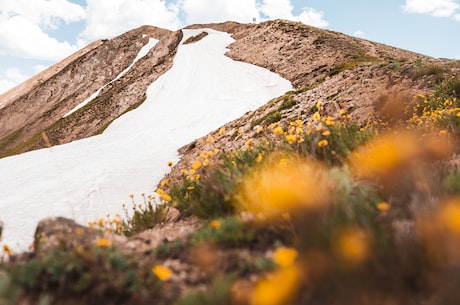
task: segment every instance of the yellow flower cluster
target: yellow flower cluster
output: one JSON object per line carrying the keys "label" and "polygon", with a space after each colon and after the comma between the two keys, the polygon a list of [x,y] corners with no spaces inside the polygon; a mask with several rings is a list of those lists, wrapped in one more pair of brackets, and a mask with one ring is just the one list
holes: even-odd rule
{"label": "yellow flower cluster", "polygon": [[112,219],[110,214],[106,214],[106,218],[101,218],[96,221],[89,221],[87,225],[91,228],[99,229],[100,230],[108,233],[117,232],[123,232],[124,228],[123,226],[123,222],[120,214],[117,213]]}

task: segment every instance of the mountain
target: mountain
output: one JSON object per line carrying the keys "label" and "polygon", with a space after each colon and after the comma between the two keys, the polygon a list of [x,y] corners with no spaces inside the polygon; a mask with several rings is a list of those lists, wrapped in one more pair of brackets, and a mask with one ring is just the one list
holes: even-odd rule
{"label": "mountain", "polygon": [[[45,131],[52,146],[101,133],[113,120],[142,103],[148,85],[171,67],[172,60],[182,35],[181,31],[174,32],[153,27],[146,26],[128,32],[110,40],[96,41],[17,87],[0,96],[0,156],[6,156],[48,146],[41,135]],[[298,23],[278,21],[259,24],[239,24],[231,22],[215,25],[197,25],[189,28],[208,27],[229,32],[236,41],[231,46],[227,55],[236,60],[253,64],[266,68],[289,80],[296,89],[316,85],[319,98],[326,100],[334,98],[335,103],[351,103],[366,112],[371,111],[377,100],[395,92],[409,96],[420,88],[429,88],[430,82],[416,77],[417,69],[430,64],[445,64],[443,60],[435,59],[387,46],[329,31],[321,30]],[[137,54],[150,38],[158,39],[159,43],[124,75],[115,81],[115,77],[130,65]],[[364,87],[365,91],[346,95],[339,91],[350,74],[354,74],[354,86]],[[103,86],[105,86],[96,99],[82,109],[66,117],[63,116]]]}
{"label": "mountain", "polygon": [[[0,203],[4,253],[23,252],[32,241],[34,249],[21,255],[11,255],[9,268],[0,278],[20,302],[33,303],[38,295],[41,302],[143,304],[153,296],[161,304],[173,304],[181,294],[183,304],[225,304],[221,298],[232,294],[231,304],[284,304],[287,300],[266,302],[249,301],[246,296],[273,266],[279,248],[282,262],[299,252],[307,263],[311,262],[311,277],[327,283],[311,295],[316,303],[337,304],[334,293],[328,298],[325,287],[342,291],[331,275],[340,274],[348,284],[349,266],[330,261],[337,253],[308,252],[316,235],[326,238],[338,237],[350,218],[361,225],[396,232],[397,260],[408,264],[395,268],[394,276],[385,277],[381,263],[357,271],[357,287],[372,285],[368,298],[387,294],[380,288],[398,289],[379,284],[400,281],[415,290],[418,269],[408,262],[412,250],[400,244],[414,245],[414,216],[404,203],[417,199],[425,205],[440,193],[422,194],[428,188],[418,176],[413,188],[404,180],[411,175],[390,176],[396,181],[355,179],[347,162],[350,152],[370,139],[369,126],[398,126],[412,115],[409,111],[423,97],[429,105],[435,104],[428,97],[444,89],[441,104],[454,110],[460,91],[458,79],[460,68],[458,61],[435,58],[295,22],[278,20],[255,24],[226,23],[194,25],[175,32],[149,26],[141,27],[109,40],[96,41],[66,59],[0,96]],[[273,223],[253,212],[238,211],[242,198],[250,202],[251,194],[240,194],[242,185],[251,181],[251,169],[264,160],[289,168],[289,159],[270,157],[271,149],[286,142],[300,145],[287,151],[303,149],[332,168],[330,174],[326,166],[300,162],[294,172],[302,171],[302,181],[282,170],[254,180],[245,191],[252,193],[269,181],[289,184],[307,195],[309,204],[322,193],[346,192],[336,200],[347,206],[319,225],[338,225],[326,232],[315,231],[323,210],[312,215],[283,213]],[[439,132],[439,139],[423,136],[429,143],[419,145],[422,153],[414,153],[412,136],[402,136],[405,149],[382,147],[383,155],[392,157],[394,152],[410,155],[409,164],[449,158],[449,164],[457,162],[440,136],[456,129],[450,125]],[[386,247],[388,241],[352,226],[345,242],[352,260],[366,256],[363,243],[371,241]],[[296,142],[304,131],[299,126],[308,126],[313,142]],[[182,295],[187,288],[212,294]],[[351,304],[359,302],[360,294],[346,294]],[[294,278],[283,279],[269,289],[277,291],[279,283],[292,283]],[[376,259],[392,261],[386,249]],[[299,304],[306,304],[310,295],[300,294]],[[164,204],[154,210],[152,195]],[[342,146],[332,150],[332,135]],[[294,277],[310,289],[309,279]],[[355,215],[356,202],[367,204]],[[420,165],[418,175],[429,175]],[[323,180],[322,171],[334,176]],[[344,119],[348,125],[333,126]],[[400,159],[383,157],[390,163]],[[126,212],[126,219],[114,216]],[[407,188],[402,193],[395,185]],[[284,197],[271,192],[269,197]]]}

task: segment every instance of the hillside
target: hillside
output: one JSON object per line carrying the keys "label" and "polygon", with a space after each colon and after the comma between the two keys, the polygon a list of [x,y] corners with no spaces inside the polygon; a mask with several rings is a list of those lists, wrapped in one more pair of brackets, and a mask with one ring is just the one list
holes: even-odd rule
{"label": "hillside", "polygon": [[[90,174],[87,164],[98,170],[100,163],[113,161],[94,181],[112,174],[117,166],[134,169],[131,178],[113,187],[112,196],[143,175],[155,177],[154,194],[125,194],[131,198],[124,215],[109,214],[84,225],[65,218],[51,217],[39,222],[31,251],[16,255],[5,243],[2,248],[8,258],[0,267],[0,300],[14,304],[231,304],[277,305],[286,304],[428,304],[458,304],[460,236],[460,176],[457,170],[460,128],[460,62],[434,58],[294,22],[280,20],[254,24],[223,23],[190,26],[185,31],[172,32],[150,27],[139,28],[111,40],[92,44],[47,72],[46,78],[55,83],[66,69],[90,69],[92,60],[89,54],[105,44],[132,45],[127,59],[110,48],[120,64],[116,71],[104,72],[105,64],[94,66],[106,77],[77,98],[54,100],[47,110],[35,104],[35,119],[17,116],[15,121],[3,121],[12,113],[24,111],[28,96],[53,87],[37,83],[37,77],[10,92],[0,111],[0,124],[13,125],[2,139],[2,154],[6,155],[102,134],[48,150],[57,157],[64,150],[77,150],[81,156],[66,159],[66,172],[79,171]],[[152,50],[119,79],[109,83],[128,66],[151,37],[158,41]],[[0,168],[10,163],[19,169],[28,157],[47,154],[41,150],[0,160]],[[97,98],[67,117],[62,116],[109,82]],[[180,155],[142,154],[150,150],[170,153],[174,139]],[[103,157],[90,164],[91,152],[107,145]],[[77,73],[66,80],[71,88],[79,80],[90,86],[85,77]],[[229,42],[225,59],[217,56]],[[35,198],[26,208],[42,204]],[[119,158],[113,158],[109,151],[119,151]],[[276,74],[291,82],[290,88]],[[231,33],[234,42],[221,32]],[[134,150],[121,150],[130,145]]]}

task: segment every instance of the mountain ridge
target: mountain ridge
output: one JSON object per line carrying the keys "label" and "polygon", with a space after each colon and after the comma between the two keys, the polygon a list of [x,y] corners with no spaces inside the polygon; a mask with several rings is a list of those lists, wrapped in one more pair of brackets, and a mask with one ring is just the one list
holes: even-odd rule
{"label": "mountain ridge", "polygon": [[[86,63],[91,72],[75,71],[73,67],[82,67],[85,59],[78,55],[76,61],[63,67],[67,62],[57,63],[66,71],[65,81],[48,81],[35,88],[40,91],[24,93],[21,97],[14,98],[17,88],[1,96],[7,101],[0,110],[0,156],[6,156],[48,146],[42,138],[42,132],[46,133],[52,145],[61,144],[100,133],[115,118],[140,104],[145,96],[146,85],[170,68],[174,53],[181,36],[181,31],[172,32],[167,30],[150,27],[141,27],[110,40],[95,42],[88,46],[87,61],[92,59],[88,52],[105,59]],[[237,40],[229,46],[228,56],[236,60],[254,64],[271,70],[290,80],[296,89],[320,82],[343,71],[370,63],[376,73],[385,74],[387,79],[380,79],[378,83],[386,82],[385,87],[394,85],[394,89],[398,91],[399,80],[408,80],[416,60],[422,65],[435,64],[444,65],[446,61],[425,56],[338,33],[287,21],[279,20],[255,24],[243,24],[228,22],[220,24],[194,25],[187,28],[211,28],[228,31]],[[105,88],[93,103],[70,118],[62,118],[63,114],[71,109],[99,88],[110,82],[112,78],[128,66],[135,54],[146,41],[147,36],[141,36],[144,31],[150,37],[158,38],[160,44],[147,57],[154,55],[153,61],[154,71],[142,65],[143,59],[121,79]],[[123,65],[118,63],[108,55],[121,48],[127,54],[121,57]],[[130,84],[133,73],[137,73],[139,79],[145,78],[138,87]],[[407,91],[407,86],[422,88],[423,84],[407,83],[399,87]],[[126,49],[120,44],[123,39],[131,46]],[[62,96],[62,88],[66,88],[68,82],[72,84]],[[59,74],[54,76],[54,80],[64,73]],[[136,43],[129,42],[132,38]],[[369,79],[374,80],[371,74]]]}

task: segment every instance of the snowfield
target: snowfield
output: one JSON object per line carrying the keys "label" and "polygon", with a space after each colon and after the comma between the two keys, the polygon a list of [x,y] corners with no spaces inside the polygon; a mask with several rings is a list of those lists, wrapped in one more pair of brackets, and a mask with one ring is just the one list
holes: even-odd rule
{"label": "snowfield", "polygon": [[[11,157],[0,159],[0,217],[4,224],[2,243],[7,244],[16,252],[26,250],[33,240],[33,235],[38,221],[49,216],[61,216],[71,218],[82,224],[99,219],[107,214],[123,213],[122,203],[131,204],[130,194],[135,194],[136,201],[141,202],[140,193],[153,194],[158,183],[169,170],[168,161],[178,162],[177,150],[182,146],[235,119],[292,89],[290,82],[267,70],[256,66],[235,61],[225,56],[226,48],[233,40],[228,33],[205,29],[210,34],[200,41],[192,44],[180,45],[171,69],[149,86],[146,100],[141,106],[117,119],[100,135],[47,149],[38,150]],[[184,40],[198,34],[204,30],[184,30]]]}

